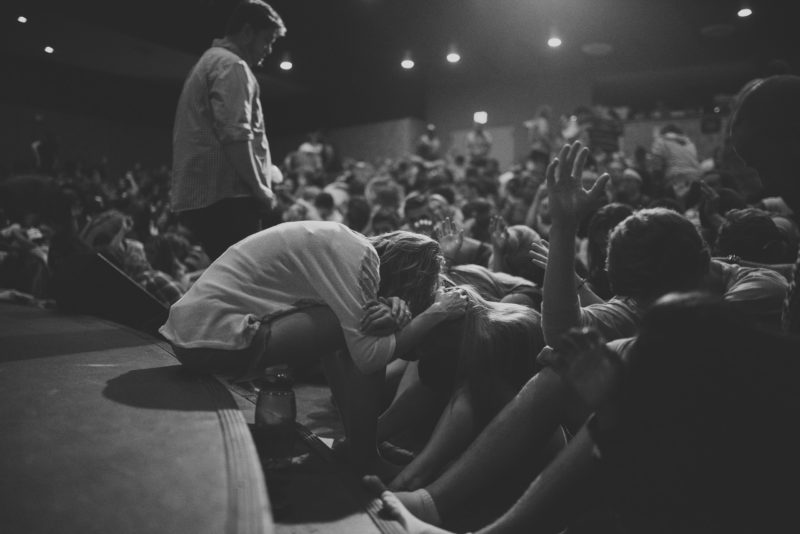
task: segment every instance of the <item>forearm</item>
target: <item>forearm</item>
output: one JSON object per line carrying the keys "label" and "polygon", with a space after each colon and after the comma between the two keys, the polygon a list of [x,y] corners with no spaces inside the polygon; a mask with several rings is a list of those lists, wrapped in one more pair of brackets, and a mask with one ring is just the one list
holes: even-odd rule
{"label": "forearm", "polygon": [[257,198],[263,198],[265,195],[264,190],[269,189],[270,185],[269,179],[265,172],[270,172],[262,168],[255,155],[249,141],[241,141],[237,142],[229,143],[223,145],[224,151],[228,159],[232,164],[236,172],[243,180]]}
{"label": "forearm", "polygon": [[544,337],[547,344],[553,346],[561,335],[570,328],[580,325],[580,307],[575,286],[574,262],[575,238],[578,223],[554,223],[551,229],[550,250],[544,278],[542,309],[542,321]]}
{"label": "forearm", "polygon": [[440,310],[434,308],[435,304],[417,316],[405,327],[395,334],[396,338],[396,345],[393,359],[404,356],[419,344],[432,329],[439,324],[447,319],[447,314]]}

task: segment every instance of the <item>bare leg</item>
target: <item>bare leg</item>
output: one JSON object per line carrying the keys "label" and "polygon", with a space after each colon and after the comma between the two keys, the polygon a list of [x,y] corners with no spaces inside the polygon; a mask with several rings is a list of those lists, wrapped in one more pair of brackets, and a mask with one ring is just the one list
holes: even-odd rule
{"label": "bare leg", "polygon": [[384,370],[368,375],[360,373],[345,348],[345,342],[338,319],[328,307],[319,306],[307,308],[274,320],[271,324],[270,334],[265,351],[265,366],[283,363],[309,364],[321,357],[324,370],[338,407],[349,444],[351,462],[362,473],[374,472],[383,476],[393,476],[400,468],[379,461],[376,442],[377,420],[381,407],[381,398],[384,386]]}
{"label": "bare leg", "polygon": [[[408,429],[412,426],[423,426],[428,433],[445,401],[442,395],[422,384],[419,379],[417,362],[408,362],[397,390],[397,394],[391,404],[380,416],[378,422],[378,442],[387,440]],[[427,419],[428,415],[432,418],[429,423]]]}
{"label": "bare leg", "polygon": [[284,363],[300,365],[307,365],[317,362],[321,355],[344,348],[345,342],[338,319],[330,308],[326,306],[315,306],[303,309],[273,320],[270,324],[270,333],[265,349],[265,359],[263,367]]}
{"label": "bare leg", "polygon": [[563,416],[563,407],[575,401],[575,397],[552,370],[545,368],[531,379],[520,392],[491,422],[459,459],[455,462],[435,481],[427,488],[442,518],[454,517],[460,510],[462,504],[478,492],[488,488],[511,469],[523,463],[530,464],[532,456],[542,455],[558,430]]}
{"label": "bare leg", "polygon": [[421,452],[392,482],[389,486],[391,490],[413,490],[423,486],[440,473],[444,466],[464,450],[475,436],[476,428],[472,403],[466,388],[462,387],[455,391],[449,403],[443,412],[429,441]]}
{"label": "bare leg", "polygon": [[384,370],[367,375],[361,373],[357,368],[347,352],[343,350],[325,356],[322,361],[323,368],[336,401],[342,420],[348,442],[347,452],[351,463],[360,474],[375,474],[384,479],[388,479],[396,475],[400,468],[383,460],[379,455],[377,448],[377,422],[381,408],[380,401],[384,388]]}
{"label": "bare leg", "polygon": [[541,473],[512,507],[492,524],[480,530],[482,534],[532,531],[555,534],[563,531],[570,520],[591,504],[592,500],[602,493],[601,487],[602,479],[598,462],[593,454],[594,443],[585,426],[556,458]]}

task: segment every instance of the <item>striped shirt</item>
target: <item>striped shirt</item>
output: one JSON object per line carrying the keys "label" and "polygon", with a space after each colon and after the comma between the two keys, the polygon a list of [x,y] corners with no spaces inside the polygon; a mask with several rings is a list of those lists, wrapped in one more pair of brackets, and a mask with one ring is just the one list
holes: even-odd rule
{"label": "striped shirt", "polygon": [[258,82],[236,46],[227,39],[217,39],[202,56],[187,77],[178,103],[173,132],[173,159],[171,201],[172,210],[176,212],[205,207],[225,198],[253,196],[252,189],[236,172],[223,150],[224,144],[249,141],[261,169],[261,182],[270,188],[271,157],[265,132],[263,115],[259,97],[260,91]]}

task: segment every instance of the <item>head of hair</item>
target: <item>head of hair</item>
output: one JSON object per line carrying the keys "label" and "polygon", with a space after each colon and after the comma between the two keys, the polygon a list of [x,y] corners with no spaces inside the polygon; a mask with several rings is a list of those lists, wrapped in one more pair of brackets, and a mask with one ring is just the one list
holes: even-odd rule
{"label": "head of hair", "polygon": [[329,210],[333,210],[335,206],[334,197],[329,193],[322,190],[314,199],[314,203],[315,207]]}
{"label": "head of hair", "polygon": [[369,238],[380,258],[380,285],[378,293],[382,296],[396,296],[406,300],[414,316],[428,307],[434,301],[434,292],[437,287],[443,259],[438,242],[422,234],[404,231],[394,231]]}
{"label": "head of hair", "polygon": [[610,235],[607,256],[607,270],[612,291],[617,295],[638,298],[646,300],[657,298],[669,292],[695,289],[709,270],[710,254],[707,246],[693,223],[678,213],[664,208],[653,208],[639,211],[628,217],[616,226]]}
{"label": "head of hair", "polygon": [[229,36],[236,35],[248,24],[254,31],[273,29],[277,32],[278,36],[284,36],[286,33],[286,28],[284,22],[275,10],[268,4],[262,0],[242,0],[234,9],[227,22],[225,30],[225,34]]}
{"label": "head of hair", "polygon": [[370,219],[370,209],[365,197],[357,195],[350,197],[347,203],[347,209],[345,215],[345,224],[352,229],[359,232],[363,232]]}
{"label": "head of hair", "polygon": [[724,256],[731,255],[736,255],[745,260],[768,264],[779,263],[785,259],[787,244],[783,234],[768,212],[755,208],[729,210],[725,215],[725,219],[720,227],[716,243],[716,254]]}
{"label": "head of hair", "polygon": [[472,285],[459,285],[448,290],[465,291],[469,302],[464,317],[439,324],[428,336],[426,346],[435,352],[424,354],[420,363],[420,376],[424,383],[436,389],[451,389],[466,386],[475,407],[477,420],[484,425],[536,371],[535,359],[530,356],[537,354],[544,346],[539,313],[531,308],[518,304],[487,301]]}
{"label": "head of hair", "polygon": [[674,124],[665,124],[660,130],[660,134],[665,135],[671,133],[682,135],[684,134],[683,130]]}
{"label": "head of hair", "polygon": [[506,247],[503,253],[504,258],[509,274],[521,277],[539,284],[543,284],[544,272],[540,267],[533,264],[530,259],[530,252],[531,244],[542,240],[541,236],[533,229],[525,225],[513,225],[507,228],[509,236]]}
{"label": "head of hair", "polygon": [[610,232],[621,222],[634,213],[632,206],[621,203],[610,203],[600,207],[589,219],[587,231],[587,257],[590,276],[593,272],[605,270],[607,248]]}
{"label": "head of hair", "polygon": [[[798,436],[783,423],[798,403],[798,340],[758,327],[739,314],[719,297],[703,293],[668,294],[657,301],[645,314],[624,374],[615,417],[617,424],[602,450],[604,460],[614,469],[625,492],[627,510],[669,532],[758,532],[769,525],[784,525],[788,518],[797,525],[792,498],[784,493],[783,486],[796,480],[800,466],[797,456]],[[757,352],[768,358],[754,367],[751,356]]]}
{"label": "head of hair", "polygon": [[470,286],[459,286],[467,292],[469,303],[464,318],[459,361],[456,380],[467,385],[474,402],[479,421],[487,422],[535,372],[535,360],[532,355],[538,354],[545,345],[541,329],[541,316],[535,309],[518,304],[486,301]]}

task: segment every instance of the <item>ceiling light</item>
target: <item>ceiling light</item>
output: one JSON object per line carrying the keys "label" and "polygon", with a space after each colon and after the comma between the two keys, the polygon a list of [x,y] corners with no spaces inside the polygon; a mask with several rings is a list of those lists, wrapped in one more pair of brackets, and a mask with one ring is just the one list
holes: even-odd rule
{"label": "ceiling light", "polygon": [[23,24],[27,22],[27,17],[23,16],[19,16],[17,19],[18,22]]}
{"label": "ceiling light", "polygon": [[402,61],[401,62],[401,67],[404,69],[408,70],[414,68],[415,64],[415,63],[411,57],[411,53],[410,52],[406,52]]}
{"label": "ceiling light", "polygon": [[52,54],[54,51],[53,47],[49,46],[45,46],[44,48],[44,52],[48,54]]}
{"label": "ceiling light", "polygon": [[293,68],[293,64],[291,60],[290,54],[287,52],[282,55],[282,58],[279,64],[280,69],[287,71],[291,70]]}
{"label": "ceiling light", "polygon": [[554,36],[554,37],[549,38],[547,42],[548,46],[552,48],[556,48],[562,45],[562,40],[559,38]]}
{"label": "ceiling light", "polygon": [[747,7],[742,7],[737,13],[738,17],[743,18],[749,17],[752,13],[752,9],[751,9]]}
{"label": "ceiling light", "polygon": [[473,115],[473,121],[478,124],[486,124],[488,121],[488,113],[485,111],[476,111]]}
{"label": "ceiling light", "polygon": [[447,54],[446,58],[449,63],[457,63],[461,60],[461,56],[456,52],[451,52]]}

